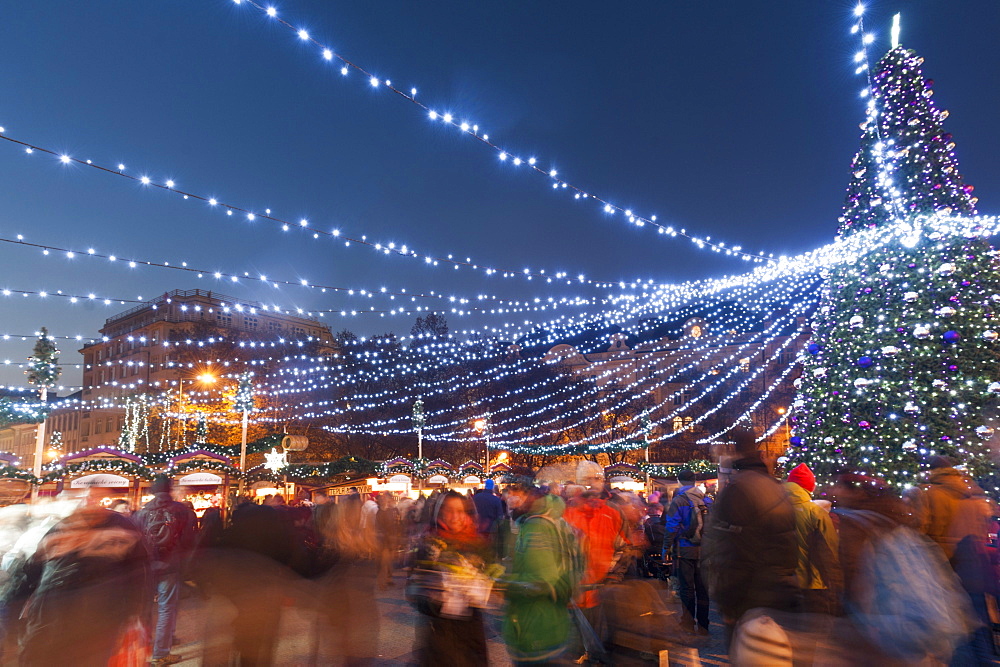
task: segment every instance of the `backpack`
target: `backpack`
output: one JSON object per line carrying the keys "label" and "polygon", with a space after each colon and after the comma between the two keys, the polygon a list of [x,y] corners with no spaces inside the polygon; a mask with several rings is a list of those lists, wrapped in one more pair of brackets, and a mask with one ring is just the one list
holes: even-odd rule
{"label": "backpack", "polygon": [[861,523],[871,537],[863,547],[859,563],[857,597],[847,601],[848,612],[866,638],[887,654],[903,660],[919,660],[927,656],[935,656],[946,659],[976,625],[969,598],[937,546],[925,537],[904,526],[887,525],[889,520],[876,513],[867,511],[844,512],[841,516]]}
{"label": "backpack", "polygon": [[559,591],[568,591],[569,600],[575,598],[579,592],[586,568],[586,556],[582,547],[580,538],[575,529],[562,518],[556,519],[544,514],[531,516],[528,520],[541,519],[551,524],[554,528],[559,542],[558,550],[560,573],[558,585],[554,587]]}
{"label": "backpack", "polygon": [[163,504],[151,509],[144,522],[146,527],[145,531],[152,550],[153,559],[157,561],[167,561],[178,550],[184,533],[184,518],[172,510],[170,504]]}
{"label": "backpack", "polygon": [[691,544],[697,546],[701,544],[704,530],[708,517],[708,507],[702,499],[685,492],[684,496],[687,500],[691,509],[688,525],[682,533],[681,536]]}

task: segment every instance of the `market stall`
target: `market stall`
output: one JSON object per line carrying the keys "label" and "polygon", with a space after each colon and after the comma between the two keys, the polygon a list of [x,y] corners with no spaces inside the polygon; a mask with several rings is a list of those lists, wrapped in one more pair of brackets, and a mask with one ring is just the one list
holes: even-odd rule
{"label": "market stall", "polygon": [[240,477],[240,473],[229,457],[201,449],[181,454],[171,458],[166,472],[173,479],[175,487],[174,496],[177,500],[191,502],[199,519],[210,506],[224,511],[231,483]]}
{"label": "market stall", "polygon": [[47,466],[43,478],[43,490],[58,492],[65,490],[89,490],[100,497],[100,504],[109,506],[119,499],[125,500],[131,510],[139,509],[143,500],[143,490],[149,486],[154,474],[138,455],[108,447],[98,447],[63,456]]}
{"label": "market stall", "polygon": [[25,501],[30,494],[35,479],[31,472],[17,467],[19,462],[17,457],[13,454],[5,452],[0,452],[0,507],[18,503]]}

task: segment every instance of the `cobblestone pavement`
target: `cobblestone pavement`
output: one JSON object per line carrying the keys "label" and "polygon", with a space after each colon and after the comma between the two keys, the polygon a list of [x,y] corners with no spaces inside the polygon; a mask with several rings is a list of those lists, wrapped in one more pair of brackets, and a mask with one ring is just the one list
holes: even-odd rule
{"label": "cobblestone pavement", "polygon": [[[418,659],[414,651],[418,615],[403,596],[403,576],[398,572],[391,587],[377,594],[380,622],[378,662],[385,665],[414,665]],[[275,656],[275,664],[290,667],[340,664],[324,637],[317,630],[316,613],[290,604],[283,607],[278,631],[279,641]],[[180,643],[172,650],[183,658],[182,667],[193,667],[201,664],[202,640],[212,627],[226,627],[231,610],[213,600],[207,602],[195,594],[184,597],[176,635]],[[710,637],[696,637],[679,634],[678,642],[669,651],[669,665],[729,665],[724,646],[723,629],[714,612]],[[500,634],[500,610],[488,613],[487,634],[491,666],[506,667],[511,664]],[[658,656],[628,650],[615,653],[612,662],[617,665],[640,665],[659,664]],[[672,592],[664,590],[661,594],[669,611],[680,607]],[[671,615],[664,624],[676,626],[676,615]],[[207,611],[211,603],[213,612]]]}

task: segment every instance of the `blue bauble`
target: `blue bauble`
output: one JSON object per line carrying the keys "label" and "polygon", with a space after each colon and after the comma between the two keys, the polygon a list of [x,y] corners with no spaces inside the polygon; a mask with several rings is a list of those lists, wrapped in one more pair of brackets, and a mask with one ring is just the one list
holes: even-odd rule
{"label": "blue bauble", "polygon": [[796,447],[801,446],[802,442],[802,438],[798,436],[792,436],[789,441],[791,445],[796,446]]}
{"label": "blue bauble", "polygon": [[863,356],[856,361],[857,365],[863,368],[867,368],[873,364],[872,358],[868,356]]}
{"label": "blue bauble", "polygon": [[943,334],[943,338],[945,342],[949,343],[953,343],[957,342],[961,339],[961,335],[957,331],[949,330]]}
{"label": "blue bauble", "polygon": [[823,348],[817,343],[810,343],[807,347],[808,353],[813,355],[817,354]]}

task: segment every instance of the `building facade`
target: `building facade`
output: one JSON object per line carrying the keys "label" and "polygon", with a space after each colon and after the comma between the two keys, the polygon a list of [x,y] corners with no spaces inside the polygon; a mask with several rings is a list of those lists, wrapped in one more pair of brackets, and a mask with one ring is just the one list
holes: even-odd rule
{"label": "building facade", "polygon": [[[180,397],[197,388],[197,376],[216,370],[220,373],[242,368],[249,360],[274,355],[308,354],[315,357],[328,357],[335,352],[332,332],[324,323],[256,303],[205,290],[174,290],[107,319],[100,332],[101,338],[84,346],[80,351],[84,358],[83,389],[50,414],[46,433],[60,432],[62,454],[103,446],[118,446],[128,416],[123,404],[132,397],[174,392]],[[34,449],[35,425],[0,428],[0,451],[21,452],[27,445],[29,428],[31,445],[20,457],[22,466],[30,467]]]}

